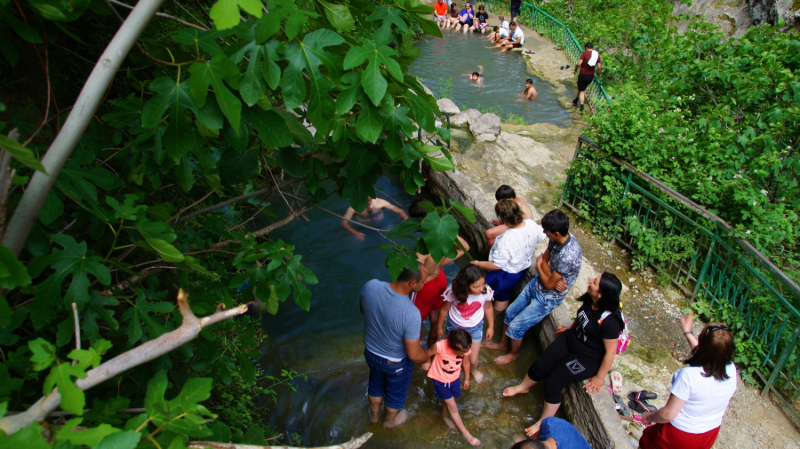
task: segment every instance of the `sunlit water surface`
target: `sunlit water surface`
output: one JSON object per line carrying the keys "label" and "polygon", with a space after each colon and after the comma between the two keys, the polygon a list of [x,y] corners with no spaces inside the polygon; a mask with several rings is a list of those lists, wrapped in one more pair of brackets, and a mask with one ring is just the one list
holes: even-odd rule
{"label": "sunlit water surface", "polygon": [[[373,231],[366,231],[366,240],[361,243],[340,227],[340,219],[315,209],[308,214],[310,222],[299,219],[273,233],[271,237],[298,245],[295,253],[303,256],[302,262],[316,273],[320,283],[309,287],[313,294],[310,313],[303,311],[289,300],[282,304],[276,316],[264,315],[263,324],[269,335],[269,341],[262,349],[261,366],[268,375],[279,376],[282,368],[308,372],[308,381],[300,379],[294,382],[297,392],[282,388],[277,404],[270,404],[264,415],[270,425],[303,435],[303,444],[311,446],[341,443],[366,432],[376,434],[364,448],[454,448],[467,446],[459,432],[448,430],[441,418],[441,403],[434,398],[431,383],[419,367],[415,368],[406,406],[412,417],[404,426],[391,431],[367,421],[368,369],[363,357],[363,319],[359,309],[358,297],[363,284],[373,278],[389,281],[389,273],[384,267],[385,250],[379,247],[386,241]],[[487,378],[482,385],[474,385],[457,401],[467,428],[488,447],[510,447],[513,434],[518,433],[541,414],[542,392],[536,388],[531,394],[508,399],[501,398],[502,390],[522,377],[535,357],[535,347],[531,332],[525,341],[520,360],[510,366],[499,367],[493,361],[500,351],[482,350],[480,368]],[[383,177],[376,186],[380,197],[397,201],[406,209],[413,199],[393,185],[389,178]],[[346,201],[334,195],[321,206],[343,214],[348,206]],[[387,210],[382,227],[387,229],[400,221],[399,217]],[[458,268],[453,263],[444,269],[450,281],[457,274]]]}

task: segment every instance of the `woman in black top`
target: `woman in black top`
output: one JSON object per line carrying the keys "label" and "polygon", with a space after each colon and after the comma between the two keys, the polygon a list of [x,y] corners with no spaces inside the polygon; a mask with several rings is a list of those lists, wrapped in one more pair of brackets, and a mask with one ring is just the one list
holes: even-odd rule
{"label": "woman in black top", "polygon": [[532,386],[546,377],[547,381],[544,387],[545,404],[540,420],[525,432],[529,433],[538,429],[541,420],[555,415],[560,405],[563,387],[589,378],[584,387],[588,393],[600,392],[605,377],[611,369],[617,349],[619,335],[625,326],[619,310],[620,304],[621,283],[615,275],[606,272],[599,276],[591,279],[586,293],[577,299],[584,303],[578,310],[576,319],[570,327],[562,326],[557,330],[558,337],[530,367],[526,376],[521,384],[506,389],[502,394],[506,397],[528,392]]}

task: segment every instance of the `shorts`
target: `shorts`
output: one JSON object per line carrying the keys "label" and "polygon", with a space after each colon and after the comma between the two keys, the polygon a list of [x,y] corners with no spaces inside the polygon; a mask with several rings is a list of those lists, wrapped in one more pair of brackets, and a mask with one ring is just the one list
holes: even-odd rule
{"label": "shorts", "polygon": [[518,43],[512,43],[512,48],[521,48],[522,46],[522,44]]}
{"label": "shorts", "polygon": [[488,28],[488,24],[487,23],[484,23],[476,25],[474,32],[480,32]]}
{"label": "shorts", "polygon": [[513,4],[510,8],[512,18],[513,17],[518,17],[520,13],[521,5],[519,6],[513,6]]}
{"label": "shorts", "polygon": [[414,367],[414,363],[407,357],[399,362],[392,362],[365,349],[365,358],[370,370],[369,376],[368,393],[370,397],[384,397],[384,402],[386,406],[394,409],[401,409],[404,407],[411,378]]}
{"label": "shorts", "polygon": [[448,383],[444,383],[434,379],[432,379],[433,382],[434,396],[439,399],[446,400],[453,398],[460,398],[462,393],[460,381],[460,377],[453,382]]}
{"label": "shorts", "polygon": [[444,270],[440,269],[439,274],[432,280],[427,281],[423,286],[422,290],[414,295],[413,302],[420,312],[422,322],[427,319],[431,311],[440,309],[444,303],[443,294],[447,287],[447,279]]}
{"label": "shorts", "polygon": [[580,92],[584,92],[587,88],[593,81],[595,75],[591,74],[592,75],[580,74],[578,78],[578,91]]}
{"label": "shorts", "polygon": [[486,284],[490,286],[494,292],[494,301],[504,302],[510,300],[514,287],[524,276],[527,270],[523,270],[518,273],[509,273],[504,270],[497,270],[493,271],[489,271],[485,279]]}
{"label": "shorts", "polygon": [[682,431],[676,428],[669,423],[659,423],[645,429],[639,443],[639,449],[665,449],[670,448],[693,449],[710,449],[714,444],[720,431],[720,427],[711,430],[700,434],[694,434]]}
{"label": "shorts", "polygon": [[452,320],[448,313],[446,329],[448,336],[452,330],[457,329],[463,329],[467,331],[472,337],[473,343],[482,341],[483,335],[483,326],[484,322],[482,321],[475,326],[469,328],[458,325],[452,321]]}

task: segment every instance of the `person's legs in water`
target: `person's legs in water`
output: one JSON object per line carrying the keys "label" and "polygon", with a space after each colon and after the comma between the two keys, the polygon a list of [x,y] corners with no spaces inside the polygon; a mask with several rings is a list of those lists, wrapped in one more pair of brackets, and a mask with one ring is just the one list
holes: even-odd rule
{"label": "person's legs in water", "polygon": [[[531,281],[526,286],[517,298],[509,306],[508,301],[503,302],[505,312],[506,312],[503,329],[503,334],[499,343],[487,342],[482,343],[482,346],[491,349],[507,349],[509,342],[509,338],[506,334],[508,326],[507,322],[510,322],[529,305],[533,297],[535,284]],[[498,311],[497,304],[495,302],[495,311]]]}
{"label": "person's legs in water", "polygon": [[499,364],[507,364],[512,362],[518,358],[522,340],[526,332],[547,316],[561,302],[547,300],[535,290],[535,282],[539,282],[537,275],[526,288],[521,296],[525,295],[527,305],[523,304],[515,308],[513,313],[507,313],[504,322],[504,338],[507,337],[511,344],[511,349],[508,354],[498,357],[495,361]]}
{"label": "person's legs in water", "polygon": [[524,275],[526,270],[516,273],[509,273],[503,270],[496,270],[488,273],[485,279],[486,285],[490,286],[494,292],[494,310],[497,312],[502,312],[508,307],[514,288],[517,283]]}
{"label": "person's legs in water", "polygon": [[407,358],[400,362],[391,362],[366,350],[365,351],[365,358],[370,369],[368,389],[369,407],[369,417],[371,423],[378,423],[381,405],[384,405],[386,412],[385,416],[384,427],[391,428],[403,424],[408,418],[408,413],[403,409],[414,366],[413,362]]}

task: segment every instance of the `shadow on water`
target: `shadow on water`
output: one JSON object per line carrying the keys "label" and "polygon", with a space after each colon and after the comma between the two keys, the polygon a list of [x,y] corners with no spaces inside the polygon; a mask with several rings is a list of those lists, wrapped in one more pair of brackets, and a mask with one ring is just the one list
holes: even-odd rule
{"label": "shadow on water", "polygon": [[[490,45],[485,35],[470,33],[464,34],[450,30],[443,32],[444,38],[432,38],[418,41],[416,46],[419,50],[419,57],[409,66],[409,73],[417,77],[436,93],[440,78],[446,80],[452,77],[452,89],[448,96],[461,108],[476,108],[502,110],[501,118],[505,121],[509,113],[521,116],[527,124],[542,123],[550,123],[561,127],[570,126],[573,122],[572,113],[560,104],[554,86],[529,73],[523,56],[514,52],[500,54],[499,49],[484,48]],[[531,78],[539,97],[534,101],[521,100],[520,94],[527,78]],[[479,70],[478,65],[483,66],[484,83],[480,88],[465,75]]]}
{"label": "shadow on water", "polygon": [[[406,406],[412,417],[400,429],[386,430],[380,425],[371,425],[367,419],[367,395],[368,369],[363,357],[363,319],[359,309],[359,292],[366,281],[375,278],[388,281],[390,276],[384,266],[385,251],[379,247],[385,241],[374,231],[366,231],[366,241],[359,242],[340,227],[340,219],[313,208],[309,215],[310,223],[299,219],[273,233],[272,237],[297,245],[296,253],[303,256],[303,262],[317,274],[320,283],[310,286],[313,295],[310,312],[303,311],[289,300],[282,304],[276,317],[264,313],[263,324],[270,337],[262,349],[263,357],[259,362],[266,375],[280,376],[281,369],[293,369],[301,373],[309,372],[307,381],[295,380],[296,393],[284,387],[280,392],[277,404],[269,404],[265,419],[271,425],[302,434],[304,445],[324,445],[340,443],[367,432],[376,433],[364,448],[410,448],[414,447],[451,448],[467,446],[460,433],[448,430],[441,418],[441,404],[433,396],[432,385],[419,366],[415,368]],[[513,434],[518,433],[540,415],[542,402],[541,389],[536,387],[531,394],[502,400],[501,391],[522,377],[536,355],[535,344],[531,332],[523,343],[522,356],[513,366],[499,367],[492,360],[500,352],[482,350],[480,368],[487,378],[484,384],[471,386],[458,402],[467,428],[483,442],[483,447],[510,447]],[[376,186],[381,198],[391,197],[406,209],[413,199],[383,176]],[[347,201],[333,195],[321,206],[341,214],[348,208]],[[399,222],[400,217],[387,210],[382,228],[389,228]],[[445,270],[449,281],[457,274],[458,268],[451,263]]]}

